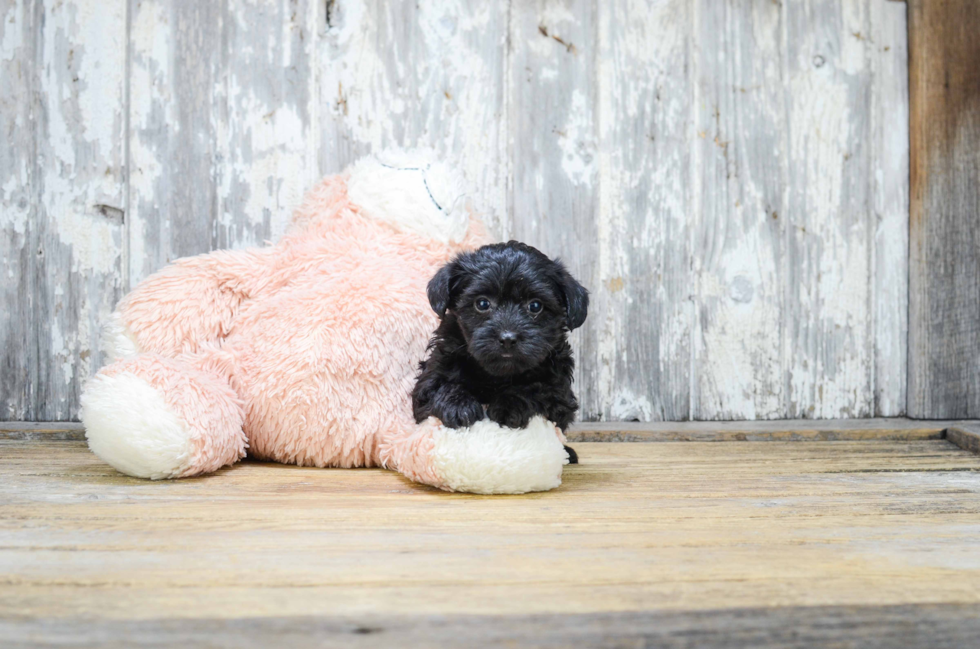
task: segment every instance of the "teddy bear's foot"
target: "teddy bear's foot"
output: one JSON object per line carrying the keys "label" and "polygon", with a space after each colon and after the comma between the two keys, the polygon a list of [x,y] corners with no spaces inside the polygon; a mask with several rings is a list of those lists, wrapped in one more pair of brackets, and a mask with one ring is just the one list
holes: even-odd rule
{"label": "teddy bear's foot", "polygon": [[413,480],[450,491],[484,494],[517,494],[550,490],[560,486],[563,466],[569,461],[562,438],[554,425],[541,417],[534,417],[525,429],[506,428],[486,419],[464,429],[445,428],[437,419],[431,418],[422,423],[412,435],[391,445],[387,450],[386,465],[395,464],[397,470]]}
{"label": "teddy bear's foot", "polygon": [[87,385],[81,399],[82,404],[81,417],[91,451],[122,473],[138,477],[154,479],[184,477],[210,472],[244,457],[247,444],[242,428],[243,410],[239,399],[223,378],[195,368],[189,364],[151,354],[142,354],[112,364],[102,369]]}

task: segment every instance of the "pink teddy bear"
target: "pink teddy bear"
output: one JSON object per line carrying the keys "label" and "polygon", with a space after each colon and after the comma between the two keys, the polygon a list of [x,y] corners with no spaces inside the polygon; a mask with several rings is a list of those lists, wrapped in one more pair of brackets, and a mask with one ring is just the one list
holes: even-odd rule
{"label": "pink teddy bear", "polygon": [[411,154],[392,152],[358,161],[343,174],[322,180],[294,213],[290,229],[276,245],[237,251],[220,251],[178,260],[145,280],[120,302],[107,329],[106,346],[113,360],[85,386],[81,416],[91,450],[123,474],[152,479],[186,477],[212,472],[246,457],[316,467],[387,467],[413,480],[447,490],[481,493],[520,493],[557,488],[566,459],[561,432],[539,416],[524,430],[505,429],[486,419],[465,430],[446,429],[435,418],[416,425],[409,396],[429,337],[439,323],[426,298],[426,283],[453,255],[489,242],[483,224],[463,207],[461,185],[448,167]]}

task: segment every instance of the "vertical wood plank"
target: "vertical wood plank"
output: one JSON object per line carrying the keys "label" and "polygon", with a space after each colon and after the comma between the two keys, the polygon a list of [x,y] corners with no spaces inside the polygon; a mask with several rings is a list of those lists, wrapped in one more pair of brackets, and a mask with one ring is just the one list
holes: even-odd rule
{"label": "vertical wood plank", "polygon": [[459,166],[467,178],[477,208],[486,211],[490,226],[499,233],[506,204],[507,165],[504,159],[506,124],[503,77],[507,31],[507,3],[476,0],[437,0],[421,3],[392,0],[335,0],[328,2],[319,43],[318,91],[319,165],[321,174],[336,173],[361,155],[387,147],[427,147]]}
{"label": "vertical wood plank", "polygon": [[[599,136],[598,249],[599,281],[593,285],[592,332],[583,356],[583,382],[595,382],[599,394],[592,395],[584,415],[613,420],[682,420],[690,417],[691,328],[693,313],[689,219],[693,211],[691,148],[693,94],[691,84],[694,13],[688,0],[661,2],[619,0],[598,3],[599,50],[596,86]],[[595,248],[595,244],[584,239],[578,249]]]}
{"label": "vertical wood plank", "polygon": [[787,90],[783,75],[782,27],[786,4],[756,2],[749,0],[703,1],[695,4],[697,15],[695,38],[699,45],[694,82],[696,131],[693,143],[696,171],[696,208],[692,221],[696,302],[695,349],[692,373],[693,419],[763,419],[785,417],[787,410],[781,337],[787,318],[807,316],[786,310],[784,302],[785,224],[794,217],[786,211],[788,150],[786,112]]}
{"label": "vertical wood plank", "polygon": [[217,245],[216,118],[224,19],[221,3],[186,0],[130,0],[129,9],[132,14],[129,46],[131,50],[130,109],[130,216],[128,230],[130,287],[175,258],[209,251]]}
{"label": "vertical wood plank", "polygon": [[870,0],[872,64],[873,70],[872,104],[874,209],[876,221],[874,244],[874,306],[874,417],[892,417],[905,415],[907,394],[908,322],[909,134],[905,126],[909,121],[908,83],[907,4],[888,0]]}
{"label": "vertical wood plank", "polygon": [[909,0],[910,143],[911,155],[909,358],[908,414],[913,417],[955,418],[980,416],[980,228],[978,222],[980,207],[980,59],[980,4],[966,0],[930,1]]}
{"label": "vertical wood plank", "polygon": [[35,84],[35,25],[32,4],[27,0],[3,0],[0,4],[0,127],[4,142],[0,149],[0,278],[0,380],[0,420],[32,420],[38,362],[35,339],[33,256],[37,239],[34,146],[34,122],[33,99]]}
{"label": "vertical wood plank", "polygon": [[132,6],[132,132],[130,141],[133,170],[130,201],[134,213],[130,228],[131,255],[130,280],[132,284],[175,258],[216,249],[257,245],[282,234],[294,208],[317,177],[315,135],[313,129],[315,96],[314,65],[318,21],[323,12],[319,2],[282,0],[271,2],[236,0],[224,3],[201,3],[182,0],[133,1]]}
{"label": "vertical wood plank", "polygon": [[231,0],[226,4],[219,73],[216,79],[216,138],[217,222],[215,244],[217,248],[242,247],[278,239],[285,230],[293,210],[318,177],[315,136],[312,127],[315,99],[315,51],[322,2],[318,0]]}
{"label": "vertical wood plank", "polygon": [[[512,2],[508,70],[510,160],[513,170],[505,237],[519,239],[537,247],[550,256],[563,258],[572,273],[596,294],[598,290],[597,243],[600,234],[597,219],[598,185],[598,153],[596,108],[597,4],[590,0],[541,0],[534,2]],[[605,403],[597,380],[602,359],[598,347],[598,333],[605,320],[594,306],[584,326],[573,334],[572,343],[577,355],[576,391],[581,405],[579,417],[590,420],[602,416]]]}
{"label": "vertical wood plank", "polygon": [[124,287],[122,268],[125,199],[124,140],[125,125],[126,5],[107,5],[97,0],[74,0],[70,2],[40,2],[36,4],[37,64],[37,208],[38,245],[34,255],[36,336],[38,373],[32,418],[40,420],[62,420],[77,417],[78,400],[84,380],[101,365],[100,339],[102,327]]}
{"label": "vertical wood plank", "polygon": [[784,58],[788,114],[788,194],[785,227],[783,355],[788,418],[864,417],[873,414],[873,367],[871,258],[874,239],[870,115],[871,98],[868,6],[865,0],[808,0],[784,4]]}

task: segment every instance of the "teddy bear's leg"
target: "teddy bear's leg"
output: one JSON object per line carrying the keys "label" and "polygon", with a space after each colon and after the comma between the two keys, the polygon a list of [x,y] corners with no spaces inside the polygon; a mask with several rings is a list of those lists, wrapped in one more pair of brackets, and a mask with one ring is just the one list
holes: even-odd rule
{"label": "teddy bear's leg", "polygon": [[237,251],[221,251],[177,260],[144,280],[120,302],[105,330],[103,347],[112,360],[131,357],[141,352],[151,352],[170,357],[195,352],[205,343],[225,336],[241,304],[270,280],[270,265],[277,252],[276,248],[259,248]]}
{"label": "teddy bear's leg", "polygon": [[81,418],[91,450],[123,474],[152,479],[184,477],[211,472],[244,457],[247,444],[243,429],[244,407],[224,376],[201,368],[202,364],[190,356],[173,359],[147,353],[118,361],[103,368],[87,385],[81,399]]}
{"label": "teddy bear's leg", "polygon": [[466,429],[448,429],[432,417],[401,435],[394,436],[382,443],[381,456],[385,466],[397,470],[411,480],[437,487],[444,490],[485,494],[516,494],[550,490],[560,486],[563,466],[568,463],[569,457],[564,448],[564,436],[556,426],[539,416],[532,419],[525,429],[514,429],[503,427],[489,420],[483,420]]}

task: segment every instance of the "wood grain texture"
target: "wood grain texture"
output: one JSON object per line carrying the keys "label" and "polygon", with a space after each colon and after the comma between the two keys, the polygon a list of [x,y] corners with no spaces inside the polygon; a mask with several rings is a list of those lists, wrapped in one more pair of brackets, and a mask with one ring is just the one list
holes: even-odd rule
{"label": "wood grain texture", "polygon": [[437,0],[421,3],[392,0],[334,0],[325,4],[327,12],[321,16],[316,84],[318,93],[319,165],[321,174],[337,173],[359,156],[391,146],[428,148],[459,166],[467,176],[477,209],[487,212],[489,224],[499,233],[506,206],[505,197],[508,169],[505,153],[506,113],[504,75],[508,37],[508,3],[473,0]]}
{"label": "wood grain texture", "polygon": [[711,2],[698,4],[697,25],[701,45],[696,60],[696,214],[701,215],[694,227],[696,303],[692,396],[693,418],[702,419],[900,415],[904,408],[904,259],[907,204],[905,185],[907,140],[893,131],[904,113],[904,7],[877,0],[866,3],[808,2],[789,3]]}
{"label": "wood grain texture", "polygon": [[34,420],[66,418],[77,411],[82,382],[102,364],[99,342],[101,326],[125,287],[122,270],[124,205],[125,60],[126,7],[104,7],[95,1],[8,3],[3,7],[4,135],[11,155],[0,162],[3,191],[4,294],[2,334],[4,418]]}
{"label": "wood grain texture", "polygon": [[0,422],[0,440],[45,441],[85,441],[85,428],[80,422]]}
{"label": "wood grain texture", "polygon": [[905,284],[907,139],[892,127],[905,114],[904,7],[876,0],[869,2],[755,3],[599,3],[600,39],[609,44],[599,55],[600,185],[600,281],[594,288],[599,358],[585,375],[599,386],[600,404],[586,404],[586,419],[717,419],[899,415],[904,411]]}
{"label": "wood grain texture", "polygon": [[222,248],[241,248],[276,239],[283,233],[293,209],[318,176],[313,129],[315,52],[320,2],[256,2],[202,3],[179,0],[133,1],[133,22],[129,38],[132,55],[130,154],[133,170],[129,199],[133,214],[129,227],[131,285],[175,258]]}
{"label": "wood grain texture", "polygon": [[[786,302],[787,279],[782,265],[787,255],[785,237],[787,219],[793,219],[785,204],[789,155],[787,105],[797,93],[790,86],[794,77],[784,78],[785,54],[782,35],[798,3],[717,2],[696,2],[695,29],[700,46],[694,64],[694,165],[697,170],[692,194],[696,205],[690,231],[694,251],[691,281],[694,301],[692,376],[692,417],[700,419],[765,418],[806,415],[793,405],[785,383],[794,363],[784,356],[783,335],[801,318]],[[823,19],[806,23],[805,28],[823,28]]]}
{"label": "wood grain texture", "polygon": [[33,258],[38,242],[37,219],[35,132],[36,113],[33,100],[36,83],[36,42],[35,15],[28,0],[4,1],[0,5],[0,130],[6,142],[0,148],[0,294],[3,306],[0,313],[0,418],[11,420],[32,419],[36,396],[38,368],[42,360],[38,357],[36,342]]}
{"label": "wood grain texture", "polygon": [[220,110],[217,117],[217,217],[216,246],[240,248],[278,239],[286,229],[293,209],[319,177],[314,123],[317,100],[315,78],[317,37],[324,3],[318,0],[235,0],[225,5],[220,63],[221,79],[215,98]]}
{"label": "wood grain texture", "polygon": [[684,420],[692,416],[692,315],[695,305],[689,272],[694,259],[688,224],[694,211],[691,193],[693,178],[701,171],[692,167],[691,115],[695,99],[690,86],[696,38],[691,31],[695,9],[684,0],[655,3],[624,1],[598,3],[599,47],[597,83],[599,132],[598,245],[598,280],[591,285],[593,304],[587,331],[596,333],[582,345],[582,384],[595,387],[584,393],[582,418],[622,420]]}
{"label": "wood grain texture", "polygon": [[[342,0],[132,1],[106,9],[90,1],[8,2],[3,5],[4,124],[13,145],[0,161],[3,193],[4,296],[16,309],[0,323],[4,419],[72,419],[81,382],[101,361],[96,334],[105,314],[122,292],[174,258],[218,248],[256,245],[279,236],[302,193],[321,175],[336,172],[360,155],[389,146],[428,147],[459,165],[493,230],[562,257],[593,293],[591,318],[572,338],[578,354],[577,386],[584,420],[705,420],[898,416],[906,405],[908,167],[905,6],[888,0],[804,0],[788,3],[741,0],[537,0],[529,2]],[[933,327],[958,327],[948,317]]]}
{"label": "wood grain texture", "polygon": [[[867,112],[861,110],[869,101],[865,55],[860,35],[868,33],[866,5],[842,5],[834,1],[810,0],[787,6],[785,71],[795,82],[787,99],[787,179],[784,302],[790,313],[810,315],[787,319],[783,339],[787,367],[786,396],[792,416],[824,416],[843,396],[849,404],[847,416],[867,416],[870,412],[871,349],[869,345],[870,265],[869,236],[870,205],[863,203],[867,169]],[[826,14],[828,23],[816,29],[810,19],[813,12]],[[821,368],[818,372],[800,371],[809,366]]]}
{"label": "wood grain texture", "polygon": [[246,463],[205,478],[156,482],[125,478],[99,462],[80,442],[0,442],[0,617],[6,630],[24,624],[80,630],[191,620],[204,625],[247,618],[297,618],[423,620],[428,616],[721,612],[733,616],[747,605],[800,615],[803,607],[879,607],[950,604],[974,608],[980,601],[975,545],[980,509],[980,458],[941,440],[932,441],[739,444],[578,444],[582,465],[567,469],[560,490],[512,498],[440,493],[380,470],[329,470]]}
{"label": "wood grain texture", "polygon": [[[944,439],[952,428],[967,430],[977,425],[977,421],[928,421],[899,418],[876,418],[878,419],[736,421],[722,422],[576,422],[567,432],[567,437],[572,442],[728,441],[828,441]],[[13,440],[60,440],[85,441],[85,432],[82,424],[74,422],[0,422],[0,439]]]}
{"label": "wood grain texture", "polygon": [[99,0],[79,0],[71,3],[39,2],[34,6],[38,14],[37,158],[38,244],[34,260],[38,363],[38,375],[32,419],[53,420],[78,411],[83,382],[102,365],[101,329],[125,288],[123,265],[125,202],[125,150],[126,6],[120,2],[108,6]]}
{"label": "wood grain texture", "polygon": [[[816,0],[787,5],[785,72],[791,80],[787,104],[787,189],[785,229],[784,298],[789,313],[783,338],[786,378],[786,397],[791,417],[868,416],[874,413],[873,269],[875,232],[872,130],[873,87],[870,3],[844,3]],[[894,313],[893,325],[901,327],[901,313]],[[814,21],[813,15],[823,15],[825,19]],[[897,364],[899,359],[882,359]]]}
{"label": "wood grain texture", "polygon": [[128,43],[131,51],[129,161],[131,168],[129,192],[130,217],[128,221],[129,279],[130,287],[174,259],[215,249],[218,241],[218,127],[221,108],[219,101],[224,75],[221,67],[226,16],[221,10],[224,4],[191,0],[130,0],[131,26]]}
{"label": "wood grain texture", "polygon": [[[596,244],[601,226],[597,218],[598,184],[598,154],[596,104],[598,99],[596,19],[597,4],[588,0],[539,0],[511,3],[508,61],[508,130],[511,171],[504,239],[514,238],[534,245],[550,256],[563,258],[571,272],[593,291],[597,291]],[[592,317],[572,335],[572,344],[577,353],[576,385],[584,419],[601,417],[604,398],[597,382],[599,357],[597,338],[602,319]]]}
{"label": "wood grain texture", "polygon": [[193,646],[199,644],[220,648],[309,647],[337,648],[387,647],[394,643],[399,647],[502,647],[559,648],[585,646],[606,649],[653,647],[660,649],[818,649],[960,649],[971,645],[980,634],[980,605],[946,603],[887,606],[830,606],[726,609],[718,610],[500,616],[496,615],[401,616],[377,615],[215,619],[87,620],[0,620],[0,632],[10,647],[91,647],[96,648]]}
{"label": "wood grain texture", "polygon": [[909,0],[911,191],[910,236],[909,384],[908,413],[917,417],[968,417],[980,411],[980,230],[977,226],[980,209],[980,157],[977,153],[980,135],[980,39],[975,38],[980,25],[980,4],[966,0],[939,2]]}
{"label": "wood grain texture", "polygon": [[980,454],[980,424],[974,422],[958,424],[949,427],[946,432],[946,436],[949,441],[962,449],[978,454]]}
{"label": "wood grain texture", "polygon": [[871,171],[874,188],[873,298],[874,371],[873,376],[874,417],[906,415],[907,394],[909,289],[908,272],[909,234],[909,132],[905,125],[909,123],[907,6],[904,2],[880,1],[870,3],[871,36],[869,45],[873,78],[871,93],[872,166]]}
{"label": "wood grain texture", "polygon": [[788,420],[766,421],[696,422],[584,422],[574,424],[566,434],[570,442],[654,442],[677,441],[712,442],[757,441],[847,441],[874,440],[883,441],[944,439],[949,426],[971,426],[973,422],[928,421],[901,419],[852,419],[848,420]]}

